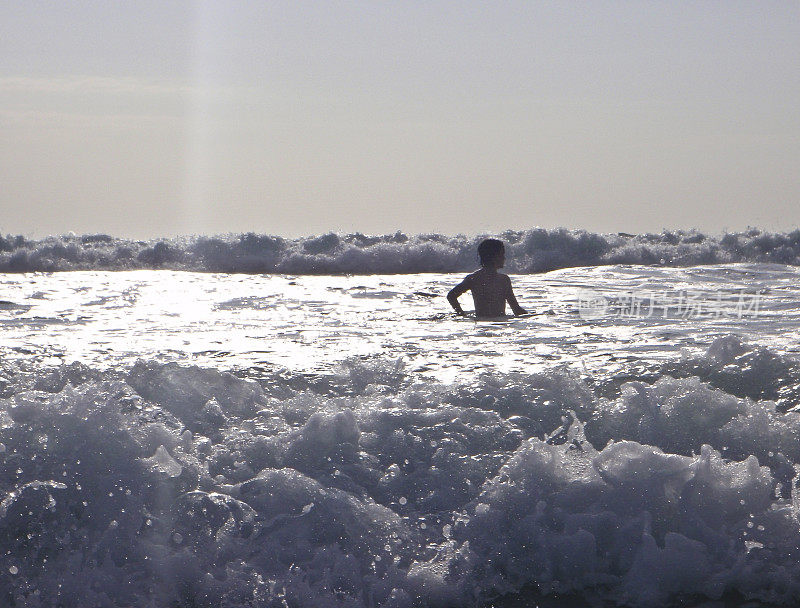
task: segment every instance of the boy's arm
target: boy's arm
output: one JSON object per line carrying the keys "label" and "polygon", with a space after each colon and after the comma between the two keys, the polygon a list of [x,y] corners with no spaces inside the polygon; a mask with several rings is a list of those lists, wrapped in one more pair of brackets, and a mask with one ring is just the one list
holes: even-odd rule
{"label": "boy's arm", "polygon": [[527,311],[520,306],[513,292],[510,278],[506,276],[507,282],[506,299],[515,315],[527,314]]}
{"label": "boy's arm", "polygon": [[457,314],[461,315],[465,314],[458,301],[458,297],[460,296],[471,288],[471,275],[466,277],[463,281],[454,287],[447,295],[447,299]]}

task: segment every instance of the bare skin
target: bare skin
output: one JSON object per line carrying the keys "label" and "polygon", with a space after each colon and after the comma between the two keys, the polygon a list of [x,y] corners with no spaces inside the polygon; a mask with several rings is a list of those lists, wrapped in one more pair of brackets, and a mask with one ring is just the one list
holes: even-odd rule
{"label": "bare skin", "polygon": [[519,305],[513,292],[510,279],[507,275],[497,272],[504,265],[505,257],[503,252],[490,264],[484,265],[481,269],[469,275],[448,293],[447,299],[457,313],[461,315],[465,314],[458,301],[459,296],[467,291],[471,291],[473,297],[476,317],[497,317],[505,315],[505,306],[507,301],[515,315],[526,314],[526,310]]}

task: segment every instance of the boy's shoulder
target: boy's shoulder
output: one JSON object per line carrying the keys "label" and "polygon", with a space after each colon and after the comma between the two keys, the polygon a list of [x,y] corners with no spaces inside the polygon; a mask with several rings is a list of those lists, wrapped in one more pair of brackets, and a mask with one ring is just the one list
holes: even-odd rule
{"label": "boy's shoulder", "polygon": [[505,282],[510,282],[510,279],[508,275],[495,271],[489,271],[485,268],[481,268],[467,276],[463,281],[468,282],[474,280],[478,280],[485,276],[487,280],[495,281],[499,280]]}

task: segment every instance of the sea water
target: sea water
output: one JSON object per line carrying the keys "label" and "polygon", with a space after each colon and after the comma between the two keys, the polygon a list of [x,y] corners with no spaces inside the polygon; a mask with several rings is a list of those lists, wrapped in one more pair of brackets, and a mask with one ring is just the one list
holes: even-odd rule
{"label": "sea water", "polygon": [[0,606],[434,606],[531,605],[569,596],[573,605],[665,606],[733,598],[795,606],[800,599],[800,496],[794,486],[800,459],[800,369],[796,356],[800,324],[800,273],[795,266],[753,262],[679,267],[628,265],[585,266],[512,276],[513,287],[530,317],[486,320],[452,316],[444,296],[464,273],[326,275],[220,273],[156,270],[0,274]]}

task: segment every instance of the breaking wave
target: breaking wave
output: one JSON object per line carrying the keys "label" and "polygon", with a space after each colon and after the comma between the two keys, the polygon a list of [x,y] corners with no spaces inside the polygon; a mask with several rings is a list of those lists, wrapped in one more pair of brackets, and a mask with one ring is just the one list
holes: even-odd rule
{"label": "breaking wave", "polygon": [[[431,234],[409,236],[399,232],[393,235],[367,236],[359,233],[343,235],[332,233],[319,236],[292,239],[251,233],[216,237],[184,237],[154,241],[131,241],[102,234],[68,235],[32,240],[19,236],[0,237],[0,272],[28,272],[32,271],[166,269],[219,272],[311,274],[377,274],[470,271],[476,266],[476,245],[484,237]],[[635,264],[681,266],[741,262],[800,264],[800,229],[789,233],[768,233],[757,229],[711,237],[696,231],[666,231],[659,234],[600,234],[574,230],[538,228],[524,231],[507,231],[497,236],[505,241],[509,252],[507,270],[514,273],[537,273],[567,267],[615,264]]]}
{"label": "breaking wave", "polygon": [[800,602],[800,502],[794,484],[800,460],[800,415],[791,406],[800,388],[784,381],[786,403],[748,396],[725,384],[724,369],[758,367],[777,378],[797,364],[723,336],[702,357],[673,364],[683,377],[661,373],[650,379],[629,379],[611,391],[565,366],[534,374],[485,374],[468,383],[447,385],[413,375],[399,361],[347,362],[324,378],[265,371],[257,382],[216,370],[144,361],[125,369],[95,370],[79,363],[44,370],[27,363],[3,363],[0,374],[0,595],[5,606],[384,606],[471,606],[525,593],[570,594],[632,606],[668,606],[692,597],[718,599],[729,594],[787,605]]}

